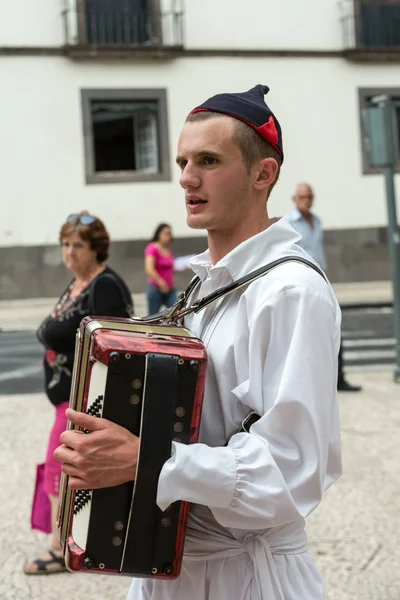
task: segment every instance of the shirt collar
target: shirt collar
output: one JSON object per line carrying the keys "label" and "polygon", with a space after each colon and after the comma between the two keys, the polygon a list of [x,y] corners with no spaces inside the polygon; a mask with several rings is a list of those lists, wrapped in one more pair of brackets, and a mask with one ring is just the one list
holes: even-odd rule
{"label": "shirt collar", "polygon": [[295,207],[290,214],[290,219],[296,221],[302,220],[303,218],[303,217],[300,211],[299,211],[297,207]]}
{"label": "shirt collar", "polygon": [[[240,244],[213,266],[211,263],[210,255],[208,250],[190,260],[191,267],[195,273],[203,281],[208,277],[212,277],[218,274],[223,270],[229,273],[231,280],[236,280],[256,269],[263,266],[288,253],[288,248],[302,238],[290,225],[285,216],[264,231],[246,240]],[[293,250],[293,255],[297,252]]]}
{"label": "shirt collar", "polygon": [[[289,215],[289,221],[306,221],[305,219],[296,206]],[[315,222],[317,218],[314,214],[315,213],[311,213],[310,212],[312,221]]]}

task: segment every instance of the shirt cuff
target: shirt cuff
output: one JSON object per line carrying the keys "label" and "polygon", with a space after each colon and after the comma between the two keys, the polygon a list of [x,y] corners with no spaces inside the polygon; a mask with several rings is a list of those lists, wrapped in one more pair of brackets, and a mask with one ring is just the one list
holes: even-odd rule
{"label": "shirt cuff", "polygon": [[203,444],[184,445],[176,442],[172,442],[172,456],[164,465],[161,471],[158,484],[157,504],[162,511],[166,510],[170,504],[176,501],[186,501],[211,507],[222,508],[228,508],[232,501],[235,490],[237,471],[236,457],[232,449],[228,447],[222,447],[212,448]]}

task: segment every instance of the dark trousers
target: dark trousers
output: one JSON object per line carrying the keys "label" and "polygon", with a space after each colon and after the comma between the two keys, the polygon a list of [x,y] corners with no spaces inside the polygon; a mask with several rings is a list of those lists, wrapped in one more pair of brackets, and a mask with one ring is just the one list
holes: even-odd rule
{"label": "dark trousers", "polygon": [[146,292],[148,305],[148,314],[151,315],[157,314],[160,310],[162,306],[169,308],[175,303],[177,295],[175,289],[170,290],[168,293],[164,293],[153,285],[148,284]]}
{"label": "dark trousers", "polygon": [[342,338],[341,340],[338,358],[338,384],[342,383],[344,380],[343,362],[342,347]]}

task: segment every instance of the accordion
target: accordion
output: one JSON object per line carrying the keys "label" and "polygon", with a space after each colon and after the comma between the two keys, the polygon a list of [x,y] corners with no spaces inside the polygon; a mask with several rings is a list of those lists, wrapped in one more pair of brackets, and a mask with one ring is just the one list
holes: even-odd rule
{"label": "accordion", "polygon": [[[176,578],[180,572],[189,504],[185,502],[175,502],[163,513],[156,504],[158,478],[163,465],[171,455],[172,440],[186,444],[197,442],[198,437],[206,367],[206,352],[202,343],[186,329],[176,324],[105,318],[87,318],[83,320],[77,333],[76,348],[70,403],[70,408],[104,418],[124,427],[140,438],[137,472],[135,480],[114,487],[92,490],[69,490],[68,477],[64,472],[61,480],[57,524],[59,536],[69,570],[147,577]],[[79,429],[69,421],[67,429]]]}

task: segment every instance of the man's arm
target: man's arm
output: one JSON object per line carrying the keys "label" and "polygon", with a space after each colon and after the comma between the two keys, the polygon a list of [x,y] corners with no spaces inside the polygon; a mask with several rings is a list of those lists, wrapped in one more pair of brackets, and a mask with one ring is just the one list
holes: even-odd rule
{"label": "man's arm", "polygon": [[[252,428],[250,432],[233,435],[227,447],[213,448],[200,444],[189,446],[174,443],[172,456],[163,467],[159,480],[158,505],[163,509],[176,500],[184,500],[208,506],[217,520],[225,527],[256,529],[278,526],[308,515],[319,504],[323,491],[341,474],[340,447],[336,390],[338,338],[338,327],[335,321],[335,311],[329,300],[305,286],[288,289],[268,300],[266,304],[249,307],[250,329],[248,344],[250,377],[231,392],[245,404],[263,416]],[[235,348],[239,356],[243,349]]]}

